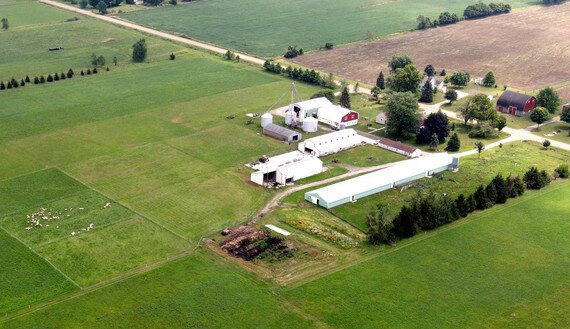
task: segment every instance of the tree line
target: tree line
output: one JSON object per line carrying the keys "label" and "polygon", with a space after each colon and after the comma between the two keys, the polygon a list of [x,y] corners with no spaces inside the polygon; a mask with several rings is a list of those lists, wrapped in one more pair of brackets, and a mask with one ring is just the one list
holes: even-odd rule
{"label": "tree line", "polygon": [[266,60],[263,66],[266,71],[277,74],[284,75],[292,79],[301,81],[307,83],[322,86],[326,88],[332,89],[336,88],[332,74],[324,77],[319,73],[314,70],[304,69],[288,66],[287,68],[283,68],[280,63],[276,63],[270,60]]}
{"label": "tree line", "polygon": [[507,13],[509,13],[512,9],[510,4],[500,3],[492,3],[486,4],[480,1],[479,3],[467,6],[464,11],[462,17],[460,17],[456,14],[448,12],[447,11],[440,14],[438,18],[432,19],[423,15],[419,15],[417,18],[417,28],[421,30],[446,25],[454,24],[463,19],[473,19],[496,15]]}
{"label": "tree line", "polygon": [[[43,75],[37,76],[36,75],[32,81],[28,75],[24,78],[19,81],[14,78],[10,79],[7,83],[0,81],[0,90],[17,89],[15,88],[24,87],[31,83],[36,84],[43,84],[47,82],[53,82],[62,80],[71,79],[75,76],[74,70],[70,68],[66,73],[63,72],[59,73],[49,74],[46,76]],[[99,72],[96,67],[92,69],[89,68],[85,71],[81,70],[80,73],[81,76],[96,74]],[[108,67],[106,70],[109,71]]]}
{"label": "tree line", "polygon": [[[523,195],[526,189],[540,190],[551,182],[551,176],[544,170],[540,171],[537,167],[531,167],[522,177],[511,175],[505,178],[499,173],[486,185],[481,184],[471,195],[460,194],[457,198],[453,199],[447,194],[438,195],[432,191],[425,193],[420,191],[411,198],[410,202],[402,207],[396,216],[391,216],[386,206],[381,204],[367,211],[366,217],[368,226],[368,240],[372,245],[392,244],[399,240],[414,237],[418,232],[431,230],[465,217],[474,211],[488,209],[497,204],[505,204],[509,198],[516,198]],[[568,165],[560,165],[555,171],[557,177],[568,178]]]}

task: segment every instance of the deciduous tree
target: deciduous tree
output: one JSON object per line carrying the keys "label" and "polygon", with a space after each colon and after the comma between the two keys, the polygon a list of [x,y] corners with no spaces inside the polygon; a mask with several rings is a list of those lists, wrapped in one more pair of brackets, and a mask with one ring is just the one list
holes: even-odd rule
{"label": "deciduous tree", "polygon": [[533,122],[537,123],[538,127],[543,123],[548,120],[548,112],[545,108],[541,107],[537,107],[530,113],[530,118]]}
{"label": "deciduous tree", "polygon": [[394,72],[399,68],[403,68],[408,65],[413,64],[413,62],[409,56],[405,55],[394,55],[389,62],[389,66],[392,72]]}
{"label": "deciduous tree", "polygon": [[388,79],[390,89],[397,92],[411,92],[417,94],[418,92],[418,87],[422,79],[421,75],[413,64],[407,64],[404,68],[400,68],[396,69],[394,74]]}
{"label": "deciduous tree", "polygon": [[546,87],[548,88],[541,89],[536,97],[538,105],[547,109],[548,112],[553,114],[557,112],[559,107],[560,107],[562,102],[557,92],[551,87]]}
{"label": "deciduous tree", "polygon": [[390,118],[387,123],[386,132],[390,135],[398,137],[405,135],[407,133],[414,133],[419,125],[420,116],[419,115],[417,99],[414,94],[409,92],[403,93],[396,92],[391,94],[387,98],[387,103],[386,107],[387,111],[387,116]]}

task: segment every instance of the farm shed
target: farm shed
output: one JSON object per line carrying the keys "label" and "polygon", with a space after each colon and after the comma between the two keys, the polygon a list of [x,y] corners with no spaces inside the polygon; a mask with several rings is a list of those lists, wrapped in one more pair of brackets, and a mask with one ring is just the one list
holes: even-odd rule
{"label": "farm shed", "polygon": [[323,164],[321,160],[314,156],[302,153],[303,152],[295,151],[267,158],[250,166],[253,170],[257,170],[250,175],[250,180],[258,185],[262,185],[276,183],[283,185],[287,183],[318,174],[323,171]]}
{"label": "farm shed", "polygon": [[497,101],[497,111],[514,115],[521,116],[526,114],[533,110],[536,106],[536,97],[528,95],[511,91],[504,91]]}
{"label": "farm shed", "polygon": [[302,137],[301,134],[293,130],[271,123],[266,125],[263,129],[263,134],[267,135],[280,140],[290,142],[300,141]]}
{"label": "farm shed", "polygon": [[342,107],[337,105],[329,105],[320,108],[317,115],[317,118],[319,122],[326,124],[336,129],[344,129],[348,127],[356,125],[358,122],[359,117],[359,113]]}
{"label": "farm shed", "polygon": [[342,130],[326,134],[308,139],[298,144],[298,150],[319,157],[338,152],[364,144],[362,137],[353,129],[345,129]]}
{"label": "farm shed", "polygon": [[381,138],[377,143],[378,146],[384,149],[406,156],[412,158],[418,157],[422,154],[421,150],[412,146],[396,141],[386,138]]}
{"label": "farm shed", "polygon": [[387,119],[387,114],[384,112],[380,112],[376,117],[375,121],[376,123],[384,125],[387,124],[388,118]]}
{"label": "farm shed", "polygon": [[395,163],[393,166],[325,187],[305,193],[305,200],[328,209],[350,202],[354,202],[360,199],[386,190],[397,187],[422,178],[450,169],[458,164],[458,159],[446,153],[439,153]]}

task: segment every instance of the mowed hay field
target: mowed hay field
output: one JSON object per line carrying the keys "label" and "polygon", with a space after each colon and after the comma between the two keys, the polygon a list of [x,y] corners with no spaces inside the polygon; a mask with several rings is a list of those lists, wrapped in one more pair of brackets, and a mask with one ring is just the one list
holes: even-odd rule
{"label": "mowed hay field", "polygon": [[[151,10],[141,10],[120,14],[120,17],[148,26],[185,35],[191,38],[260,56],[283,56],[288,46],[297,46],[306,50],[318,49],[328,42],[336,45],[382,37],[399,32],[407,31],[416,27],[416,19],[419,14],[434,17],[445,11],[461,14],[466,6],[472,4],[473,0],[432,0],[428,1],[414,0],[293,0],[289,1],[269,0],[211,0],[191,2],[183,5],[169,6]],[[514,7],[527,6],[533,2],[526,0],[505,0]]]}
{"label": "mowed hay field", "polygon": [[494,71],[499,83],[525,90],[530,90],[570,80],[568,69],[570,62],[570,2],[559,6],[538,7],[517,11],[508,14],[471,21],[464,21],[454,25],[405,34],[376,41],[354,44],[332,50],[313,53],[292,60],[296,63],[359,81],[374,84],[380,71],[389,72],[387,65],[392,56],[398,54],[407,54],[413,59],[419,69],[423,69],[427,64],[433,64],[438,71],[444,68],[448,71],[462,70],[470,73],[475,77],[482,77],[487,71]]}
{"label": "mowed hay field", "polygon": [[[31,53],[25,62],[44,74],[73,67],[77,73],[76,64],[88,66],[90,53],[105,54],[107,60],[115,54],[123,60],[98,74],[38,85],[0,91],[0,240],[5,249],[0,254],[0,263],[11,270],[1,272],[1,282],[11,285],[1,290],[0,311],[2,315],[72,290],[104,283],[189,253],[199,244],[200,238],[229,225],[241,223],[272,194],[248,183],[249,171],[242,165],[264,154],[274,154],[288,150],[290,146],[260,135],[258,124],[247,127],[245,113],[265,111],[290,88],[290,81],[263,72],[260,68],[225,61],[221,58],[83,17],[77,21],[60,23],[66,12],[33,2],[14,2],[3,7],[15,23],[13,29],[0,33],[4,54],[1,73],[27,74],[19,49],[23,39],[44,49],[44,36],[53,34],[75,46],[78,58],[53,58],[50,52],[40,51]],[[128,64],[132,42],[145,37],[149,47],[148,63]],[[18,17],[26,12],[21,5],[39,13],[46,11],[46,19],[37,24],[30,22],[25,27],[17,27]],[[84,36],[87,41],[95,33],[98,40],[123,40],[119,43],[80,43]],[[300,84],[298,88],[304,98],[314,93],[317,88]],[[30,224],[32,214],[40,212],[46,209],[42,214],[41,227]],[[60,29],[62,24],[75,24],[70,37]],[[167,60],[171,52],[177,53],[176,61]],[[234,121],[225,118],[230,114],[238,116]]]}
{"label": "mowed hay field", "polygon": [[569,205],[566,201],[570,191],[570,183],[564,181],[540,192],[529,192],[522,198],[470,216],[435,232],[420,235],[367,261],[286,291],[284,295],[301,308],[337,328],[370,328],[385,327],[408,328],[444,327],[449,328],[469,327],[474,328],[557,328],[566,327],[570,320],[570,288],[567,283],[570,272],[570,223],[568,219]]}

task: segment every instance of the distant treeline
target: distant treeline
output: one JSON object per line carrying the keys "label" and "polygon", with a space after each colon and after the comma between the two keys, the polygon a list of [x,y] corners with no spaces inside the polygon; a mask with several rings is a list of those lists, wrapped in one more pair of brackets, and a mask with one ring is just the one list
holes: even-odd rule
{"label": "distant treeline", "polygon": [[500,3],[491,3],[487,4],[480,2],[472,5],[470,5],[464,9],[463,17],[459,17],[457,14],[453,14],[449,12],[444,12],[440,14],[438,18],[434,19],[421,15],[417,17],[418,27],[419,30],[452,24],[456,23],[463,19],[474,19],[507,13],[509,13],[512,9],[510,4]]}

